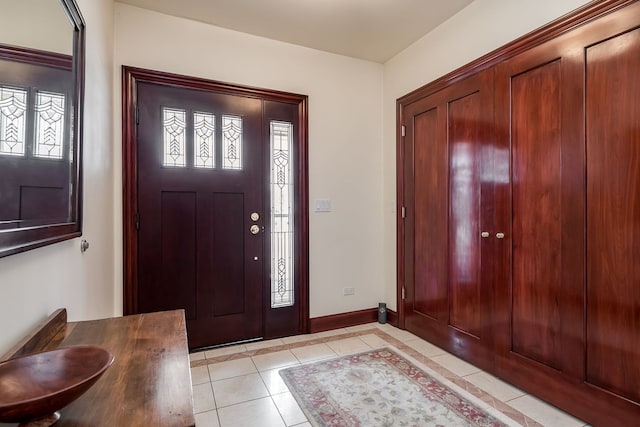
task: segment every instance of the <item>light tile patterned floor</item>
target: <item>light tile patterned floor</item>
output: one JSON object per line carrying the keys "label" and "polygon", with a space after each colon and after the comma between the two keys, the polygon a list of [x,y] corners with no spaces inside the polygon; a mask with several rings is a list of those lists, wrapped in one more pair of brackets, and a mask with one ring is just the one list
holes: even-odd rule
{"label": "light tile patterned floor", "polygon": [[388,324],[371,323],[332,331],[239,345],[190,354],[196,423],[197,427],[269,427],[310,426],[305,416],[279,375],[279,370],[291,366],[365,351],[390,345],[404,352],[524,426],[529,427],[543,426],[582,427],[585,423],[502,381],[495,377],[406,331],[400,330]]}

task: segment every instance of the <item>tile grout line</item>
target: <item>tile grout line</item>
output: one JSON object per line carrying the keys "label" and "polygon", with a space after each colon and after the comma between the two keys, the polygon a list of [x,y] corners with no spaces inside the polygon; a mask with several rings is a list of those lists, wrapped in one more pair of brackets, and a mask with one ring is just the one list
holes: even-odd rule
{"label": "tile grout line", "polygon": [[[268,397],[278,413],[285,427],[287,426],[287,423],[280,409],[273,398],[273,394],[272,394],[261,373],[254,361],[252,355],[251,359],[256,369],[261,380],[263,385],[267,391],[268,395]],[[274,369],[278,369],[280,368],[276,368]]]}

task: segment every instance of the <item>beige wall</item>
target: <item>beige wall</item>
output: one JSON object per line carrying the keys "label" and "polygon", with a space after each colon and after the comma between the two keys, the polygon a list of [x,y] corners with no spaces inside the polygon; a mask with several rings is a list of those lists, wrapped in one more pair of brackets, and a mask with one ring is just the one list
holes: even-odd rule
{"label": "beige wall", "polygon": [[71,55],[73,46],[73,28],[59,0],[2,0],[1,4],[0,25],[0,43]]}
{"label": "beige wall", "polygon": [[111,0],[77,0],[87,25],[87,48],[84,145],[84,237],[92,245],[84,255],[80,251],[80,239],[71,240],[0,259],[0,354],[5,352],[37,323],[59,307],[67,307],[70,320],[77,320],[112,316],[114,312],[113,231],[113,209],[112,116],[113,94],[112,86],[113,32],[113,5]]}
{"label": "beige wall", "polygon": [[[116,100],[120,93],[120,65],[127,65],[309,95],[309,161],[310,201],[319,198],[332,199],[333,211],[329,213],[310,213],[310,313],[312,317],[374,307],[383,296],[382,221],[381,189],[382,185],[382,65],[270,40],[116,3],[115,34]],[[355,287],[355,296],[343,296],[343,287]],[[120,126],[119,111],[116,111],[114,128],[118,137]],[[115,153],[116,170],[119,170],[120,153]],[[121,224],[116,224],[115,235],[121,235]],[[116,261],[121,259],[120,245],[117,245]],[[118,194],[115,201],[118,210],[122,202]]]}
{"label": "beige wall", "polygon": [[[475,0],[471,4],[386,63],[384,69],[384,142],[383,151],[384,167],[383,206],[390,207],[395,203],[396,197],[395,185],[396,181],[395,153],[396,149],[395,131],[396,115],[396,99],[417,88],[434,80],[487,53],[587,3],[583,0]],[[392,308],[396,309],[396,217],[390,208],[385,210],[384,225],[384,246],[386,298]]]}

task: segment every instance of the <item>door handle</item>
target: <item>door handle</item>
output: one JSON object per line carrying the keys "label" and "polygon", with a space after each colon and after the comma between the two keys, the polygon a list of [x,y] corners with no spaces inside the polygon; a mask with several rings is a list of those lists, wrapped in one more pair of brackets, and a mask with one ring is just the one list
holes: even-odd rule
{"label": "door handle", "polygon": [[497,233],[496,232],[496,237],[499,239],[503,239],[505,236],[505,234],[501,232]]}
{"label": "door handle", "polygon": [[250,232],[254,235],[258,234],[260,230],[260,228],[259,226],[254,224],[250,228]]}

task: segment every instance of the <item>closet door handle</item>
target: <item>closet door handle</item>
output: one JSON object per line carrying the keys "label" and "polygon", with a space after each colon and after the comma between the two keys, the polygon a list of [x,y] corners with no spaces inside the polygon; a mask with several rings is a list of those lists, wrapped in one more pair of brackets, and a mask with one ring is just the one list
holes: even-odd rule
{"label": "closet door handle", "polygon": [[500,233],[496,233],[496,237],[499,239],[503,239],[505,237],[504,233],[498,232]]}

